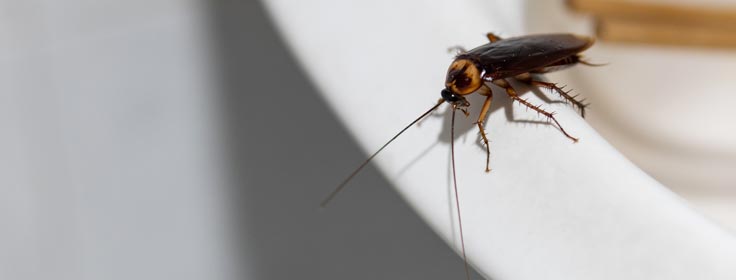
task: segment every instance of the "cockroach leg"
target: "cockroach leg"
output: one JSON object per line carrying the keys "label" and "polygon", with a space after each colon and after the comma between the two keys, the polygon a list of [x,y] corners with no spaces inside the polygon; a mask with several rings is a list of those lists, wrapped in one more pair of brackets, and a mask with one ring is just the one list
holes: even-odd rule
{"label": "cockroach leg", "polygon": [[567,133],[554,116],[554,113],[547,112],[539,107],[528,102],[527,100],[520,98],[509,82],[503,79],[498,79],[491,82],[496,85],[505,89],[510,98],[535,111],[545,116],[553,121],[558,127],[563,134],[574,142],[578,142],[578,138],[576,138]]}
{"label": "cockroach leg", "polygon": [[584,59],[581,55],[577,55],[578,59],[578,62],[587,66],[597,67],[600,66],[605,66],[609,64],[607,63],[592,63]]}
{"label": "cockroach leg", "polygon": [[530,84],[532,80],[532,76],[531,74],[527,72],[528,73],[524,73],[514,76],[514,79],[524,83]]}
{"label": "cockroach leg", "polygon": [[493,33],[490,32],[486,34],[487,37],[491,43],[501,40],[502,40],[501,38]]}
{"label": "cockroach leg", "polygon": [[553,90],[561,96],[567,101],[571,103],[573,107],[579,109],[580,113],[583,118],[585,117],[585,108],[588,104],[585,104],[580,100],[575,99],[576,96],[568,95],[572,90],[564,91],[564,86],[560,87],[555,83],[548,82],[539,80],[535,80],[530,73],[524,73],[516,76],[513,78],[519,81],[530,85],[547,88]]}
{"label": "cockroach leg", "polygon": [[448,48],[448,52],[453,53],[453,52],[457,55],[463,54],[468,52],[464,47],[460,46],[455,46]]}
{"label": "cockroach leg", "polygon": [[576,97],[569,94],[571,90],[565,91],[563,90],[564,86],[562,87],[557,86],[557,84],[545,81],[535,80],[529,74],[529,78],[527,80],[521,79],[516,79],[525,83],[536,86],[547,88],[553,90],[569,102],[580,111],[581,117],[585,118],[585,108],[587,105],[574,98]]}
{"label": "cockroach leg", "polygon": [[491,88],[485,85],[477,92],[486,97],[480,112],[477,123],[480,132],[481,138],[485,145],[487,155],[486,166],[485,172],[490,172],[491,170],[489,166],[490,164],[490,154],[489,141],[486,135],[484,127],[484,122],[488,115],[492,99],[492,93]]}

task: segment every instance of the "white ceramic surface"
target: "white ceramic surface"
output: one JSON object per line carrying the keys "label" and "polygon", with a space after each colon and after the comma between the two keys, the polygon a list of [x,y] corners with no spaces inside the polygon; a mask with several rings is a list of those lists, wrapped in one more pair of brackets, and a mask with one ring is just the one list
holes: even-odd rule
{"label": "white ceramic surface", "polygon": [[[497,90],[492,113],[487,122],[492,151],[490,175],[483,172],[485,154],[479,145],[473,120],[460,117],[456,125],[458,179],[468,257],[482,275],[496,279],[736,279],[736,239],[692,210],[687,204],[624,158],[566,105],[545,102],[540,96],[559,97],[546,93],[525,95],[531,102],[557,112],[559,121],[572,134],[582,139],[574,145],[553,126],[523,122],[544,120],[510,101]],[[524,1],[443,1],[428,3],[420,1],[304,1],[272,0],[265,3],[288,43],[327,100],[367,152],[371,152],[437,100],[452,55],[445,51],[447,47],[459,44],[470,47],[485,43],[484,32],[497,30],[503,36],[523,34]],[[405,199],[434,230],[456,249],[459,243],[450,182],[448,110],[443,109],[410,130],[374,161]],[[480,99],[476,98],[471,109],[476,115]]]}

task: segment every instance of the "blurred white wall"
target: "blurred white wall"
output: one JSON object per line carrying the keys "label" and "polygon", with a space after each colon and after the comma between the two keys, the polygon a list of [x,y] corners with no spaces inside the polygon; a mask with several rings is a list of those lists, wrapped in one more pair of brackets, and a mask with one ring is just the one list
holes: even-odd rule
{"label": "blurred white wall", "polygon": [[225,180],[218,149],[219,123],[212,96],[216,93],[207,38],[206,16],[199,1],[82,1],[33,0],[0,2],[0,168],[0,279],[227,279],[234,274],[223,199]]}
{"label": "blurred white wall", "polygon": [[365,157],[297,66],[257,1],[217,0],[94,1],[0,0],[0,279],[444,279],[463,276],[462,261],[403,202],[373,168],[367,168],[328,210],[319,211],[318,202]]}

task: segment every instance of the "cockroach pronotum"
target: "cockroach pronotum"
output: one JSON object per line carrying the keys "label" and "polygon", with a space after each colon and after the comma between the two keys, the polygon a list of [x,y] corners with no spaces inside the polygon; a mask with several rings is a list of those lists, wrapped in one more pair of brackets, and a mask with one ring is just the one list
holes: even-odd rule
{"label": "cockroach pronotum", "polygon": [[460,47],[450,48],[459,51],[448,70],[445,82],[445,87],[441,92],[441,97],[436,104],[405,127],[369,157],[344,180],[322,201],[321,206],[326,206],[346,185],[358,173],[378,154],[406,130],[438,108],[445,101],[452,106],[451,135],[451,155],[453,182],[462,254],[467,279],[470,278],[466,257],[455,168],[454,145],[454,129],[455,113],[458,109],[467,116],[470,105],[465,96],[476,92],[486,97],[476,123],[483,143],[486,149],[486,172],[490,172],[490,148],[483,123],[489,113],[492,97],[491,84],[502,88],[511,99],[539,113],[555,124],[563,134],[574,142],[579,140],[566,132],[554,116],[554,112],[549,112],[519,96],[508,80],[513,80],[530,85],[547,88],[555,92],[580,111],[581,117],[585,116],[586,104],[572,96],[554,83],[537,79],[534,75],[560,70],[579,63],[591,66],[597,66],[582,60],[580,53],[590,47],[594,42],[593,38],[570,34],[544,34],[524,36],[502,39],[491,32],[486,35],[490,42],[468,51]]}

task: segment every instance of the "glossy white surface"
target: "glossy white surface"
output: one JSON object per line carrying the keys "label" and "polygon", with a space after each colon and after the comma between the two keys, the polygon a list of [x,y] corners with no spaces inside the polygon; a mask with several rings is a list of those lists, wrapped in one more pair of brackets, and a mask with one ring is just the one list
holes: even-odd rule
{"label": "glossy white surface", "polygon": [[[734,279],[736,272],[731,260],[736,259],[736,239],[691,210],[687,204],[625,159],[567,106],[545,102],[534,92],[525,95],[531,102],[557,112],[559,120],[570,133],[582,139],[574,145],[552,126],[525,122],[542,120],[537,115],[509,102],[505,95],[496,90],[492,114],[487,123],[491,146],[493,172],[483,173],[484,152],[478,144],[473,120],[459,117],[456,127],[458,179],[468,255],[473,266],[484,276],[499,279]],[[324,0],[312,2],[275,0],[266,3],[284,36],[324,95],[367,152],[371,152],[437,100],[451,56],[445,52],[447,47],[459,44],[470,47],[485,43],[484,32],[491,30],[503,30],[502,36],[523,34],[522,14],[525,2],[501,1],[494,3],[477,1],[415,2],[374,1],[354,2]],[[437,233],[455,247],[459,245],[450,181],[448,112],[444,108],[415,128],[411,129],[376,159],[376,163],[406,200]],[[475,97],[471,111],[476,114],[480,100]],[[559,99],[545,92],[541,95]]]}

